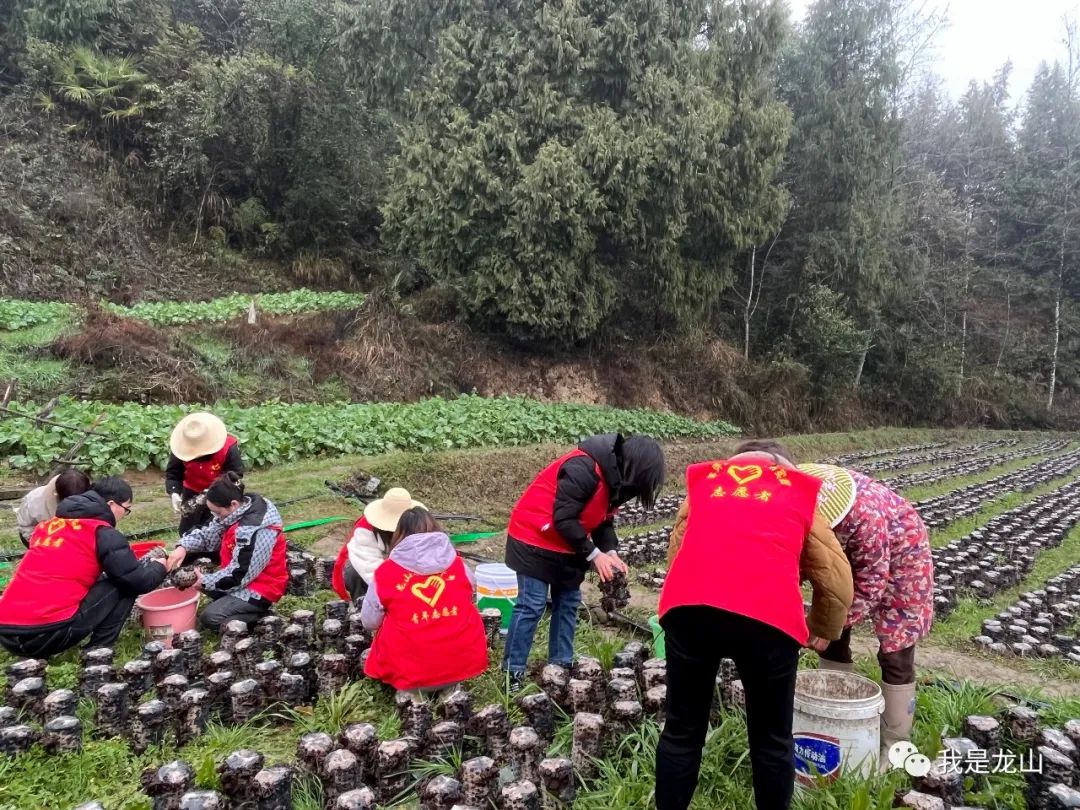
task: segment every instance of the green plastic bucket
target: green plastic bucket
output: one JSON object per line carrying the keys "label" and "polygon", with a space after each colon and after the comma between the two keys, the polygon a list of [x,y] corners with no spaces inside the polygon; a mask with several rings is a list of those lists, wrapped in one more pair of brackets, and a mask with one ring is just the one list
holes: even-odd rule
{"label": "green plastic bucket", "polygon": [[661,626],[657,615],[654,615],[649,618],[649,626],[653,634],[654,653],[657,658],[662,659],[666,659],[666,653],[664,632]]}
{"label": "green plastic bucket", "polygon": [[505,632],[509,627],[518,592],[517,574],[510,568],[500,563],[478,565],[476,569],[477,604],[479,609],[494,608],[499,610],[502,616],[501,629]]}

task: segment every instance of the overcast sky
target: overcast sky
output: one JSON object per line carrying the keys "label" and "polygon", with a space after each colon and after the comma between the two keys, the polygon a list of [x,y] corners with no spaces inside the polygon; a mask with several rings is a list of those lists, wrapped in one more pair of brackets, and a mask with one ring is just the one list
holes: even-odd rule
{"label": "overcast sky", "polygon": [[[1014,68],[1011,84],[1013,100],[1021,100],[1041,61],[1064,57],[1062,17],[1066,14],[1080,19],[1080,0],[936,0],[938,7],[948,9],[949,26],[938,35],[934,52],[935,72],[943,78],[947,90],[954,96],[961,94],[971,79],[979,81],[991,79],[996,70],[1008,59],[1012,59]],[[788,0],[797,21],[801,21],[812,0]]]}

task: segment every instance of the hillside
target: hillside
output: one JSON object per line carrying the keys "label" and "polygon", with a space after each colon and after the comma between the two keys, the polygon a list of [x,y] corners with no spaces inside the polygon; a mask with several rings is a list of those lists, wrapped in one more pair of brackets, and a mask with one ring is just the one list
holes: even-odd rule
{"label": "hillside", "polygon": [[216,297],[228,292],[267,291],[292,287],[279,262],[255,260],[198,240],[196,247],[189,233],[177,232],[162,223],[149,201],[153,191],[141,185],[138,166],[120,164],[93,143],[66,135],[63,123],[34,112],[20,99],[0,96],[0,265],[0,296],[50,300],[91,301],[104,297],[124,304],[142,300],[186,300]]}
{"label": "hillside", "polygon": [[[644,346],[624,340],[576,349],[531,348],[477,332],[432,310],[429,301],[376,293],[361,308],[285,315],[267,314],[262,306],[254,327],[241,317],[209,322],[148,323],[96,307],[98,302],[208,301],[235,293],[264,294],[301,285],[289,263],[226,247],[163,224],[150,204],[140,167],[125,166],[89,143],[66,134],[63,125],[10,96],[0,99],[0,125],[8,134],[0,146],[0,298],[10,298],[8,324],[0,324],[0,384],[18,380],[19,397],[43,401],[62,394],[118,402],[166,403],[232,401],[407,401],[466,393],[524,396],[544,401],[658,408],[768,429],[808,429],[815,421],[831,427],[862,423],[864,415],[847,412],[815,418],[800,400],[800,381],[775,368],[749,365],[724,341],[701,333],[690,339],[651,339]],[[27,318],[22,300],[72,302],[78,312],[26,329],[11,328]]]}
{"label": "hillside", "polygon": [[[59,394],[122,402],[405,401],[467,393],[654,408],[731,421],[754,431],[829,429],[878,424],[1067,428],[1077,423],[1078,334],[1070,263],[1056,286],[1016,232],[991,234],[1014,245],[989,251],[985,267],[957,262],[955,234],[920,232],[927,221],[948,220],[957,192],[939,187],[952,169],[923,164],[938,153],[923,129],[951,111],[932,98],[932,109],[907,110],[911,141],[902,144],[914,199],[891,190],[890,233],[872,234],[882,251],[855,249],[854,209],[828,209],[836,221],[807,222],[807,204],[770,242],[773,225],[724,225],[744,235],[738,251],[717,231],[718,251],[702,261],[701,245],[651,246],[612,231],[613,212],[602,221],[574,224],[571,212],[544,208],[564,190],[542,187],[544,173],[562,177],[564,169],[534,160],[540,186],[469,213],[448,200],[481,200],[479,188],[450,190],[457,177],[407,175],[451,194],[440,211],[416,188],[392,188],[393,125],[404,111],[384,97],[359,101],[362,78],[337,73],[359,21],[322,19],[330,49],[296,87],[290,59],[303,64],[308,33],[249,31],[243,34],[278,62],[236,53],[210,35],[150,14],[148,39],[139,39],[118,5],[116,27],[98,31],[95,49],[29,37],[0,107],[0,298],[77,303],[80,317],[34,330],[0,331],[0,382],[19,380],[18,397],[43,401]],[[207,323],[147,323],[96,308],[97,303],[213,301],[238,293],[266,294],[300,288],[370,292],[361,309],[277,314],[263,312],[253,327],[239,317]],[[121,88],[146,95],[139,104],[107,110],[83,101]],[[677,196],[657,202],[657,223],[638,223],[651,240],[688,201]],[[999,187],[991,218],[998,228],[1013,215]],[[980,154],[998,179],[1010,156]],[[841,253],[810,259],[808,246],[826,244]],[[340,131],[319,115],[345,115]],[[775,155],[758,178],[769,186]],[[567,255],[569,233],[585,241]],[[452,224],[459,232],[436,233],[429,228]],[[414,142],[408,155],[433,154]],[[344,144],[350,126],[365,134]],[[1022,150],[1015,131],[1007,147]]]}

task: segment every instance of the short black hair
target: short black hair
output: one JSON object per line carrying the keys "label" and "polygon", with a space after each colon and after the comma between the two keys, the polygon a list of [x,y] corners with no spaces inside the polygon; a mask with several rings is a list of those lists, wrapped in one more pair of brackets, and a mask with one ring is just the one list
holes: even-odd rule
{"label": "short black hair", "polygon": [[761,453],[781,457],[796,465],[796,460],[786,446],[772,439],[754,439],[742,442],[737,446],[733,455],[738,455],[748,453]]}
{"label": "short black hair", "polygon": [[91,489],[106,500],[119,504],[130,503],[133,499],[133,492],[131,487],[124,479],[114,476],[109,476],[98,480]]}
{"label": "short black hair", "polygon": [[245,485],[242,478],[238,473],[231,471],[221,475],[213,481],[207,491],[207,501],[217,506],[228,507],[234,502],[244,502]]}
{"label": "short black hair", "polygon": [[67,498],[76,495],[83,494],[91,488],[91,479],[83,472],[74,468],[69,468],[56,477],[55,488],[58,501],[62,501]]}

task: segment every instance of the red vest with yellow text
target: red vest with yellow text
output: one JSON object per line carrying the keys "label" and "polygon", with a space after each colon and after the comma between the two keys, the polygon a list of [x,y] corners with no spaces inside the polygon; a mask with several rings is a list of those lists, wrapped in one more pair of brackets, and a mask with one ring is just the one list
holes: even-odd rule
{"label": "red vest with yellow text", "polygon": [[[572,554],[572,550],[565,540],[555,529],[553,516],[557,487],[558,474],[563,464],[572,458],[584,456],[591,459],[583,450],[574,450],[553,462],[540,473],[524,492],[511,513],[507,535],[525,544],[561,553]],[[612,517],[614,513],[610,508],[610,492],[599,465],[594,462],[595,470],[600,482],[597,489],[578,518],[586,531],[590,533]]]}
{"label": "red vest with yellow text", "polygon": [[800,556],[813,521],[820,481],[802,472],[750,459],[737,465],[726,462],[695,464],[687,469],[689,512],[683,542],[670,568],[659,601],[659,616],[674,608],[684,606],[710,606],[761,621],[805,644],[809,640],[800,585]]}
{"label": "red vest with yellow text", "polygon": [[480,614],[473,600],[473,590],[462,559],[456,556],[454,562],[442,573],[431,575],[413,573],[390,558],[376,569],[374,586],[385,611],[384,621],[376,633],[365,667],[365,675],[388,683],[399,690],[438,687],[457,683],[481,675],[488,666],[487,642]]}
{"label": "red vest with yellow text", "polygon": [[102,520],[55,518],[38,524],[29,540],[29,549],[18,565],[14,577],[0,596],[0,625],[23,626],[44,626],[65,621],[74,616],[84,598],[102,574],[96,548],[96,534],[99,527],[111,525]]}
{"label": "red vest with yellow text", "polygon": [[[286,593],[289,579],[287,557],[287,543],[281,526],[269,526],[264,529],[277,532],[277,539],[272,551],[270,560],[260,574],[246,587],[270,602],[275,603]],[[222,568],[228,567],[232,559],[236,543],[236,534],[239,524],[234,524],[228,528],[223,536],[220,553]]]}
{"label": "red vest with yellow text", "polygon": [[230,449],[238,443],[237,439],[230,434],[221,450],[204,460],[196,460],[185,462],[185,472],[183,486],[187,489],[199,493],[205,491],[221,473]]}
{"label": "red vest with yellow text", "polygon": [[344,600],[348,601],[352,598],[346,587],[344,577],[344,569],[348,559],[348,545],[352,535],[357,529],[364,529],[375,533],[374,527],[362,515],[355,523],[350,536],[343,545],[335,561],[332,577],[332,588]]}

